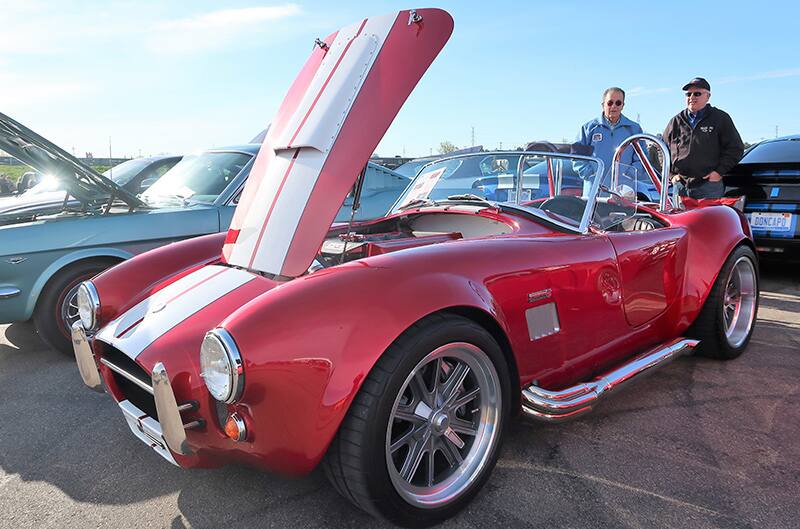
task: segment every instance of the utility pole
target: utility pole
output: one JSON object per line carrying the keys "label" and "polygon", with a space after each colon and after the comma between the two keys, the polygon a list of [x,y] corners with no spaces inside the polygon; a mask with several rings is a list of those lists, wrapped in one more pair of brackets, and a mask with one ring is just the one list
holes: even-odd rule
{"label": "utility pole", "polygon": [[775,138],[779,137],[778,136],[778,125],[776,125],[775,128]]}
{"label": "utility pole", "polygon": [[474,147],[475,145],[475,128],[473,125],[471,128],[471,146]]}

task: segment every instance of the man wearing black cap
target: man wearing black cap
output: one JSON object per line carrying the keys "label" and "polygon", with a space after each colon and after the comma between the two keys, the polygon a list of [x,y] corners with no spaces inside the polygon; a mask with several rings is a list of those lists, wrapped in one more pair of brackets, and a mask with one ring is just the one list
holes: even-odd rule
{"label": "man wearing black cap", "polygon": [[663,138],[669,147],[672,160],[671,175],[672,182],[678,186],[681,195],[693,198],[719,198],[723,196],[724,190],[722,176],[738,163],[743,154],[743,142],[731,118],[727,113],[708,104],[711,95],[709,83],[705,78],[696,77],[683,86],[688,107],[672,118],[664,131]]}

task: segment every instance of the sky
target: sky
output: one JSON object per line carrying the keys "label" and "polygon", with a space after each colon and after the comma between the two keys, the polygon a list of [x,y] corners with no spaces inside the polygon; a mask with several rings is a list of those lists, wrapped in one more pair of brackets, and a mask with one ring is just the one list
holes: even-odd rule
{"label": "sky", "polygon": [[[572,141],[583,123],[599,115],[602,90],[613,85],[627,90],[625,115],[640,122],[646,132],[661,133],[668,120],[685,106],[681,86],[697,75],[708,79],[712,88],[711,104],[729,112],[745,142],[755,142],[778,135],[800,134],[800,47],[797,43],[800,1],[733,2],[679,1],[626,3],[567,0],[513,2],[444,1],[431,4],[449,11],[455,20],[454,34],[403,107],[376,151],[380,156],[422,156],[435,152],[443,140],[464,148],[476,144],[491,148],[514,148],[531,140]],[[217,1],[195,0],[191,2],[0,0],[0,110],[79,157],[90,151],[96,157],[131,157],[161,153],[181,153],[246,142],[268,124],[316,39],[363,18],[420,6],[388,1],[351,2],[295,1],[291,2]]]}

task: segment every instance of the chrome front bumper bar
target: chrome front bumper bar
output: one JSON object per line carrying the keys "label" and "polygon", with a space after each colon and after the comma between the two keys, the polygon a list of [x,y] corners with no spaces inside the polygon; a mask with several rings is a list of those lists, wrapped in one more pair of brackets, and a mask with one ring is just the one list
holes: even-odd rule
{"label": "chrome front bumper bar", "polygon": [[84,329],[80,321],[76,321],[72,326],[71,334],[74,351],[79,371],[85,385],[91,389],[98,392],[104,392],[102,380],[96,364],[94,356],[89,343]]}
{"label": "chrome front bumper bar", "polygon": [[532,418],[548,422],[559,422],[579,416],[590,411],[604,398],[633,380],[637,380],[663,366],[679,356],[689,353],[698,345],[698,340],[677,338],[637,356],[618,368],[592,381],[558,391],[550,391],[531,384],[522,390],[522,406],[525,413]]}
{"label": "chrome front bumper bar", "polygon": [[[183,455],[189,455],[193,453],[187,443],[185,430],[202,426],[201,420],[184,424],[180,412],[193,410],[197,403],[185,403],[178,407],[165,366],[160,362],[155,365],[151,375],[152,386],[102,358],[104,365],[137,385],[153,395],[158,416],[158,421],[149,417],[126,400],[119,403],[134,433],[168,460],[175,464],[174,458],[166,456],[163,450],[159,450],[155,439],[162,438],[172,452]],[[72,342],[81,377],[87,386],[95,391],[104,392],[103,383],[85,331],[79,321],[72,326]]]}

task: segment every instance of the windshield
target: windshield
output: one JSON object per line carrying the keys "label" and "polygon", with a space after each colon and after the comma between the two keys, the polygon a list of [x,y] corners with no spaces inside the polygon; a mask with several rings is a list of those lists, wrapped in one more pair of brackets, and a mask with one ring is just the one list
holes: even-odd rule
{"label": "windshield", "polygon": [[394,169],[394,171],[404,176],[412,178],[417,174],[420,168],[431,161],[431,159],[424,159],[422,160],[413,160],[405,163]]}
{"label": "windshield", "polygon": [[142,170],[151,162],[146,159],[132,159],[119,164],[102,173],[105,177],[109,178],[117,184],[123,186],[129,182]]}
{"label": "windshield", "polygon": [[148,203],[191,199],[194,201],[211,203],[219,196],[252,158],[251,154],[236,152],[206,152],[198,154],[186,156],[140,196]]}
{"label": "windshield", "polygon": [[796,163],[800,162],[800,138],[789,138],[777,140],[766,141],[756,145],[746,153],[740,162],[742,164],[771,163]]}
{"label": "windshield", "polygon": [[[577,228],[581,225],[588,200],[591,196],[599,165],[596,160],[585,157],[553,154],[489,153],[482,152],[433,162],[426,166],[402,194],[393,208],[393,212],[448,201],[484,203],[511,204],[565,226]],[[523,174],[521,184],[517,176],[520,167]]]}

